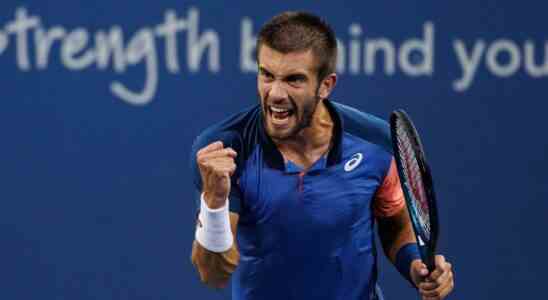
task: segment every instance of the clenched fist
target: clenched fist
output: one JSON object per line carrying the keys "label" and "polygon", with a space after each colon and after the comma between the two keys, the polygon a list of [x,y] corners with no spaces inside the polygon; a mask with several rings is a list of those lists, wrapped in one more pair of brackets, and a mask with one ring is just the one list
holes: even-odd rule
{"label": "clenched fist", "polygon": [[233,149],[229,147],[225,148],[221,141],[217,141],[199,150],[196,157],[203,184],[202,190],[204,194],[204,200],[209,208],[214,209],[224,206],[230,191],[231,185],[230,176],[236,171],[236,165],[234,160],[237,154]]}

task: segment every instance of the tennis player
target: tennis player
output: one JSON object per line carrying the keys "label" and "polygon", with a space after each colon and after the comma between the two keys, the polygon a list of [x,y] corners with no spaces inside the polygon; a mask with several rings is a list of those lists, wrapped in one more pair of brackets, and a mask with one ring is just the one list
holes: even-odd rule
{"label": "tennis player", "polygon": [[260,31],[257,44],[259,104],[210,127],[198,136],[193,146],[191,161],[200,202],[192,259],[202,281],[212,287],[224,287],[232,278],[232,298],[237,300],[338,299],[343,300],[378,299],[377,276],[377,256],[374,240],[374,225],[378,224],[380,239],[386,254],[403,276],[417,288],[423,299],[443,299],[452,291],[454,284],[451,264],[440,255],[436,256],[436,269],[430,273],[421,261],[406,209],[391,149],[388,125],[380,119],[328,99],[337,81],[335,70],[337,47],[334,33],[324,21],[310,13],[286,12],[272,18]]}

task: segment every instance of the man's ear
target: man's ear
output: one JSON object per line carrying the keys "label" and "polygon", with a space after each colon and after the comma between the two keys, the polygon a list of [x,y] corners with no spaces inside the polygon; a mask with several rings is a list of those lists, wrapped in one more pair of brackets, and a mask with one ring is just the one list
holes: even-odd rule
{"label": "man's ear", "polygon": [[332,73],[325,76],[325,77],[320,83],[318,92],[318,96],[322,99],[324,99],[328,98],[335,86],[337,81],[337,77],[336,73]]}

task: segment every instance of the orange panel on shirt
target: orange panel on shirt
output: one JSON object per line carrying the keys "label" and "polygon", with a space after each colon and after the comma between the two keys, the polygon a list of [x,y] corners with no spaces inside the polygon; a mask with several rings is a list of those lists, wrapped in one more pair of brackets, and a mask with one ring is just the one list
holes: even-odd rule
{"label": "orange panel on shirt", "polygon": [[403,192],[401,188],[399,176],[394,158],[393,157],[387,174],[382,184],[376,192],[373,208],[374,214],[377,217],[389,217],[394,215],[404,207],[405,203]]}

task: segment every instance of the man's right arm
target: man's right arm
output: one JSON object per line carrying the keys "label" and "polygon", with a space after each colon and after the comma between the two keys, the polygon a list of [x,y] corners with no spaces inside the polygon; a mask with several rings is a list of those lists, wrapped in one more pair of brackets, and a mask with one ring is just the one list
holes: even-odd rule
{"label": "man's right arm", "polygon": [[210,144],[196,152],[196,162],[199,170],[202,190],[200,212],[197,222],[196,237],[193,243],[191,259],[199,274],[201,281],[211,287],[220,288],[226,286],[239,261],[239,254],[236,244],[236,234],[239,215],[235,213],[229,212],[228,200],[231,188],[231,177],[236,169],[235,158],[238,154],[230,147],[225,148],[222,142],[218,141]]}
{"label": "man's right arm", "polygon": [[[200,276],[201,281],[210,287],[217,288],[221,288],[225,287],[238,264],[239,260],[239,253],[235,242],[229,250],[221,253],[213,252],[206,249],[195,240],[194,239],[192,250],[191,261],[196,268]],[[236,239],[236,232],[239,215],[235,213],[230,213],[230,220],[231,230],[235,241]]]}

